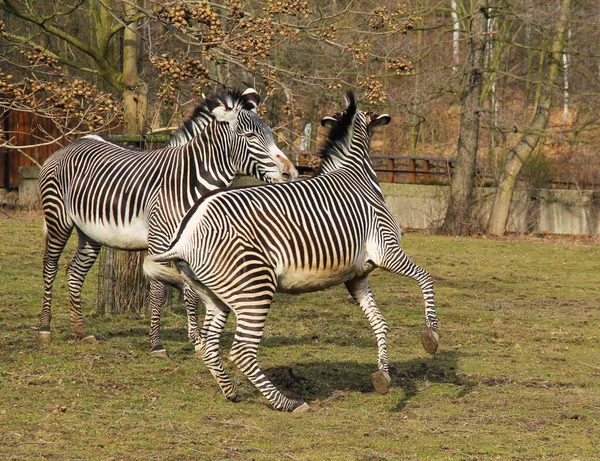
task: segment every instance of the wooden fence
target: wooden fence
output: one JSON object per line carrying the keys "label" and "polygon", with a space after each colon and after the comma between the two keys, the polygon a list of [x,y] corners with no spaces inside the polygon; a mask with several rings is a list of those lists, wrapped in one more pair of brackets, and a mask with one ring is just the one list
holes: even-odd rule
{"label": "wooden fence", "polygon": [[[455,158],[435,157],[403,156],[397,156],[376,154],[372,154],[371,157],[375,171],[378,175],[378,179],[382,182],[397,183],[433,183],[440,184],[447,183],[452,174],[455,163]],[[306,152],[298,154],[287,154],[296,165],[301,175],[310,176],[314,174],[313,170],[308,164],[308,158],[312,155]]]}

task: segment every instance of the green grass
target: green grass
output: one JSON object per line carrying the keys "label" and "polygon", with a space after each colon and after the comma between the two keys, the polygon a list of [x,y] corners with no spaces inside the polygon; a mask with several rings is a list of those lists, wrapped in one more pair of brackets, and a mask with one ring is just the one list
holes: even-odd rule
{"label": "green grass", "polygon": [[[371,278],[372,288],[391,329],[388,339],[392,380],[391,392],[384,396],[373,393],[369,377],[376,368],[377,351],[368,323],[341,287],[303,296],[276,296],[258,360],[284,394],[305,399],[312,409],[301,415],[276,413],[228,360],[224,363],[240,387],[242,403],[230,403],[221,396],[218,386],[186,340],[185,317],[179,306],[165,314],[163,341],[173,358],[165,360],[149,357],[148,318],[94,316],[97,276],[89,276],[85,292],[88,331],[104,338],[97,344],[80,344],[70,338],[64,268],[68,259],[64,257],[55,290],[52,344],[38,346],[34,333],[41,304],[41,216],[16,213],[0,218],[0,459],[116,459],[285,460],[533,460],[600,460],[600,352],[598,328],[600,321],[600,245],[562,240],[485,240],[406,234],[402,245],[413,260],[437,277],[436,294],[441,340],[439,353],[431,357],[422,350],[418,336],[423,327],[423,301],[416,282],[377,270]],[[232,342],[231,324],[223,340],[224,354]]]}

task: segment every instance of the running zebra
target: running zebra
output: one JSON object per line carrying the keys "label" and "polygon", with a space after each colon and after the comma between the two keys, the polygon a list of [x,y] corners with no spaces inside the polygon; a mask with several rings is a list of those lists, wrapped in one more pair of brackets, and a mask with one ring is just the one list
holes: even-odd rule
{"label": "running zebra", "polygon": [[[236,389],[224,370],[218,354],[219,340],[229,312],[233,310],[237,317],[237,326],[230,358],[276,409],[282,411],[304,411],[309,407],[305,402],[284,397],[258,368],[257,351],[275,291],[292,293],[309,292],[344,283],[365,314],[375,334],[378,347],[378,370],[372,375],[376,392],[387,393],[390,383],[386,336],[388,325],[376,305],[367,280],[368,274],[377,267],[411,277],[419,283],[424,297],[426,329],[420,337],[427,352],[435,353],[439,342],[432,279],[429,273],[414,264],[400,248],[400,229],[385,202],[369,156],[370,133],[376,126],[388,124],[391,117],[359,111],[354,93],[346,94],[348,106],[345,112],[324,118],[321,123],[332,128],[321,154],[323,161],[320,172],[314,178],[287,184],[268,185],[210,193],[196,203],[183,220],[168,251],[146,258],[143,269],[149,278],[178,286],[188,284],[196,290],[210,310],[209,323],[202,330],[203,359],[228,399],[238,400]],[[168,261],[174,261],[178,270],[161,265]]]}
{"label": "running zebra", "polygon": [[[44,163],[39,180],[45,222],[44,279],[44,298],[38,335],[42,341],[50,341],[52,287],[58,268],[59,258],[74,228],[78,235],[78,249],[67,269],[70,304],[71,331],[75,338],[90,341],[96,340],[84,328],[81,304],[81,289],[86,275],[96,260],[102,246],[125,250],[148,250],[150,255],[165,251],[185,212],[201,197],[211,191],[231,185],[236,174],[252,175],[268,182],[280,182],[296,179],[297,173],[293,165],[276,146],[270,129],[255,113],[261,98],[255,90],[248,89],[242,93],[232,90],[225,91],[205,100],[196,110],[191,121],[186,122],[175,136],[173,146],[151,151],[143,151],[127,148],[94,135],[86,136],[59,150]],[[165,286],[159,282],[151,282],[150,301],[152,312],[150,338],[153,355],[167,356],[160,338],[160,313],[165,300]],[[188,288],[187,304],[192,320],[197,309],[198,296]],[[198,344],[198,329],[188,328],[190,339]]]}

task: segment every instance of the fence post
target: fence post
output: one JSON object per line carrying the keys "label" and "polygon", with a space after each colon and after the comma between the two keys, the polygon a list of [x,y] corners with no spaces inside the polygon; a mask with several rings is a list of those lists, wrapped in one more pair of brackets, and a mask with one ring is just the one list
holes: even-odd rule
{"label": "fence post", "polygon": [[412,158],[409,161],[410,168],[408,169],[410,170],[409,177],[409,182],[414,183],[416,183],[416,159]]}
{"label": "fence post", "polygon": [[388,158],[387,161],[387,167],[388,171],[387,176],[387,182],[389,183],[393,183],[394,181],[395,160],[394,158]]}

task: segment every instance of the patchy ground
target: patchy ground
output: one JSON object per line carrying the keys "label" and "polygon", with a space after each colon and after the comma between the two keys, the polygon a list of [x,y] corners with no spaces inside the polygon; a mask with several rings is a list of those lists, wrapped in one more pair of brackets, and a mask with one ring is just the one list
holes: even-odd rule
{"label": "patchy ground", "polygon": [[[41,216],[34,214],[0,213],[0,459],[73,459],[366,460],[542,459],[565,460],[600,459],[600,354],[598,326],[600,322],[600,246],[589,241],[564,239],[466,239],[407,234],[402,244],[407,253],[435,276],[441,345],[435,357],[423,353],[418,336],[423,327],[423,301],[416,282],[377,270],[371,280],[376,299],[391,328],[388,342],[391,362],[392,388],[387,396],[373,393],[369,377],[376,368],[377,349],[366,320],[341,287],[300,296],[276,296],[259,355],[260,365],[285,394],[305,398],[312,410],[299,415],[276,413],[229,361],[225,364],[240,386],[242,403],[228,403],[186,339],[184,312],[176,306],[164,318],[164,338],[171,360],[150,358],[147,336],[149,318],[94,316],[97,278],[90,275],[85,293],[88,330],[104,338],[97,344],[79,344],[70,338],[64,269],[65,258],[56,284],[52,344],[41,347],[33,337],[41,304]],[[231,324],[222,342],[225,353],[231,344]]]}

